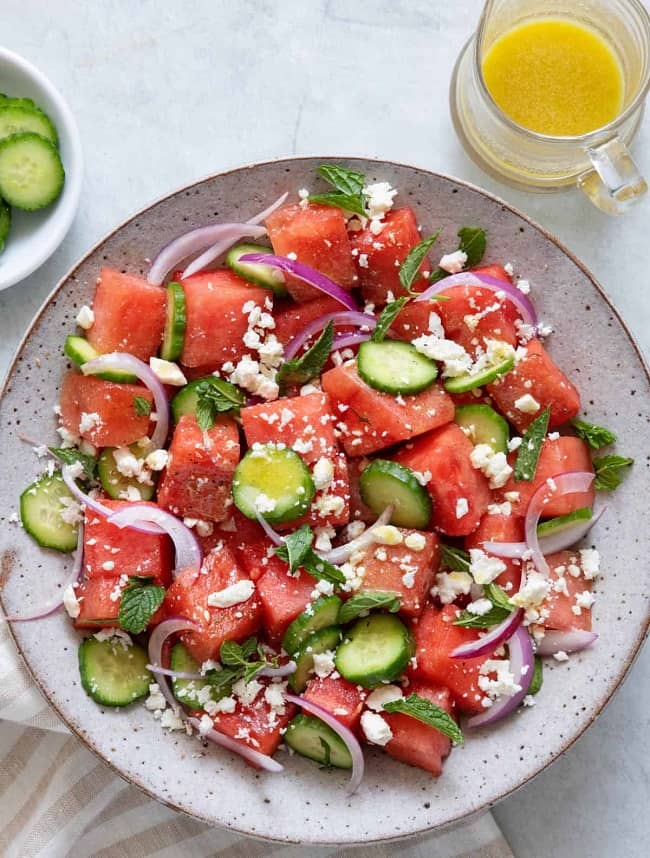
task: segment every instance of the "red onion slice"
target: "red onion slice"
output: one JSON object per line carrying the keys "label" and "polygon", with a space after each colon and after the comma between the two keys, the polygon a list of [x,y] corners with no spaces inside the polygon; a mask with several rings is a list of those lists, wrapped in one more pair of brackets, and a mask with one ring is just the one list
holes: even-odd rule
{"label": "red onion slice", "polygon": [[332,347],[332,351],[338,350],[358,345],[370,339],[372,333],[343,333],[335,335]]}
{"label": "red onion slice", "polygon": [[175,553],[175,573],[191,567],[199,572],[203,558],[201,547],[193,532],[181,521],[169,512],[155,507],[137,503],[133,503],[128,506],[110,514],[108,518],[108,522],[120,528],[136,526],[143,522],[149,522],[155,524],[169,535],[174,543]]}
{"label": "red onion slice", "polygon": [[427,300],[447,289],[459,285],[484,287],[490,291],[497,292],[504,292],[506,296],[516,307],[525,323],[537,328],[538,320],[534,306],[527,296],[511,283],[482,273],[463,272],[446,278],[432,285],[414,299],[415,302]]}
{"label": "red onion slice", "polygon": [[[578,521],[555,533],[539,538],[540,549],[544,555],[552,554],[571,547],[585,536],[599,520],[608,507],[604,506],[587,521]],[[528,549],[525,542],[509,543],[502,543],[487,541],[483,544],[484,551],[502,558],[521,558]]]}
{"label": "red onion slice", "polygon": [[189,717],[187,720],[199,733],[202,737],[240,756],[254,767],[270,773],[277,774],[281,773],[284,769],[282,765],[273,759],[273,758],[251,748],[214,729],[209,730],[207,733],[200,734],[200,722],[196,717]]}
{"label": "red onion slice", "polygon": [[277,546],[284,544],[285,540],[264,518],[257,510],[256,515],[258,522],[268,538]]}
{"label": "red onion slice", "polygon": [[180,705],[174,696],[165,678],[157,669],[162,667],[162,651],[164,643],[170,635],[184,631],[197,631],[199,626],[184,617],[173,617],[165,620],[158,625],[151,634],[148,644],[148,653],[150,665],[157,670],[154,671],[159,677],[158,682],[161,692],[174,712],[182,712]]}
{"label": "red onion slice", "polygon": [[350,752],[352,759],[352,772],[347,791],[351,795],[357,790],[363,778],[364,772],[364,758],[360,744],[355,735],[327,710],[317,704],[295,695],[287,694],[284,698],[317,717],[330,727],[342,740]]}
{"label": "red onion slice", "polygon": [[164,676],[177,679],[190,680],[201,680],[206,678],[199,673],[195,673],[180,671],[164,668],[154,664],[147,664],[146,667],[150,672]]}
{"label": "red onion slice", "polygon": [[[216,259],[232,246],[233,242],[232,239],[222,238],[206,250],[198,257],[182,272],[181,279],[188,277],[200,271]],[[287,191],[273,203],[261,212],[246,221],[246,224],[252,224],[257,225],[266,219],[269,215],[283,204],[289,195]]]}
{"label": "red onion slice", "polygon": [[375,328],[377,321],[375,317],[369,314],[356,311],[329,313],[319,317],[308,324],[290,342],[285,349],[284,359],[289,360],[293,358],[310,338],[324,329],[330,321],[335,325],[356,325],[366,327],[371,330]]}
{"label": "red onion slice", "polygon": [[528,692],[534,674],[534,653],[531,639],[526,629],[520,625],[508,643],[510,666],[510,670],[515,678],[515,682],[521,686],[521,690],[511,696],[499,698],[484,712],[470,718],[466,725],[473,728],[490,725],[505,717],[517,708]]}
{"label": "red onion slice", "polygon": [[291,660],[286,663],[276,668],[269,667],[262,669],[258,675],[264,677],[274,678],[275,677],[285,677],[295,673],[297,666],[296,661]]}
{"label": "red onion slice", "polygon": [[169,405],[165,389],[162,383],[147,364],[130,354],[121,352],[114,352],[105,354],[82,365],[81,369],[84,375],[94,375],[101,372],[109,371],[126,372],[135,375],[147,387],[154,397],[155,408],[157,417],[156,426],[151,438],[152,450],[159,449],[165,445],[169,426]]}
{"label": "red onion slice", "polygon": [[[548,576],[550,570],[542,552],[537,532],[537,528],[544,506],[548,502],[549,496],[560,496],[587,491],[595,477],[594,473],[576,471],[563,473],[552,477],[549,485],[549,481],[543,483],[532,496],[527,508],[525,520],[525,536],[528,549],[531,553],[530,559],[535,567],[541,574]],[[550,487],[554,484],[555,488]]]}
{"label": "red onion slice", "polygon": [[492,653],[503,643],[512,636],[523,620],[525,612],[520,608],[512,611],[501,623],[494,627],[485,635],[475,640],[456,647],[451,653],[451,657],[462,659],[472,658]]}
{"label": "red onion slice", "polygon": [[354,552],[365,548],[374,543],[374,531],[379,527],[388,524],[392,515],[393,509],[393,505],[388,505],[376,521],[355,539],[351,540],[343,545],[336,547],[326,552],[318,552],[323,559],[335,565],[345,563]]}
{"label": "red onion slice", "polygon": [[571,653],[579,652],[592,645],[598,638],[598,634],[588,631],[575,629],[567,631],[546,631],[544,636],[537,646],[537,654],[541,656],[551,656],[560,651]]}
{"label": "red onion slice", "polygon": [[175,268],[184,260],[193,254],[204,250],[217,242],[228,241],[230,245],[244,237],[258,238],[266,233],[266,228],[252,224],[232,223],[220,223],[197,228],[181,235],[174,239],[161,250],[153,261],[147,277],[148,283],[158,286],[162,285],[168,273]]}
{"label": "red onion slice", "polygon": [[240,256],[240,262],[263,264],[280,269],[305,282],[333,298],[351,310],[358,310],[357,303],[353,296],[340,286],[322,273],[296,260],[292,260],[286,257],[262,253],[253,253]]}
{"label": "red onion slice", "polygon": [[68,587],[78,582],[81,577],[83,566],[84,532],[83,524],[80,522],[78,530],[78,538],[76,551],[72,568],[69,575],[64,580],[61,585],[61,594],[56,596],[49,602],[32,614],[14,615],[4,615],[0,613],[0,621],[13,622],[30,622],[36,620],[43,619],[51,615],[60,609],[63,605],[63,595]]}

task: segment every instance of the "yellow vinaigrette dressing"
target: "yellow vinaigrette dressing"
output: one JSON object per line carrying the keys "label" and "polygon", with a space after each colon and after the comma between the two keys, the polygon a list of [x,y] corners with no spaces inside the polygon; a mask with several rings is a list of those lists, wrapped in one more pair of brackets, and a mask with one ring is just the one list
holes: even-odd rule
{"label": "yellow vinaigrette dressing", "polygon": [[614,51],[599,34],[585,26],[564,18],[541,18],[514,27],[495,40],[488,50],[482,62],[482,70],[486,85],[493,99],[506,114],[521,126],[536,132],[557,136],[582,135],[605,125],[616,118],[623,108],[624,80],[621,65]]}

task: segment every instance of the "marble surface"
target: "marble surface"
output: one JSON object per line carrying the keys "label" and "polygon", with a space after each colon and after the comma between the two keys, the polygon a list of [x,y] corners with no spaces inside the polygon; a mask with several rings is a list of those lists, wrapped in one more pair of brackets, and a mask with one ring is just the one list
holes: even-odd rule
{"label": "marble surface", "polygon": [[[79,122],[86,159],[86,180],[80,211],[70,233],[54,257],[26,281],[0,295],[0,366],[4,372],[27,324],[53,286],[80,255],[123,218],[159,196],[207,174],[252,161],[293,154],[347,153],[391,158],[459,176],[489,189],[525,211],[556,235],[590,267],[619,307],[646,354],[650,354],[650,302],[645,284],[648,256],[649,198],[626,217],[614,220],[596,211],[578,193],[544,196],[515,191],[483,175],[465,156],[454,135],[447,107],[447,86],[454,60],[479,15],[480,0],[304,0],[300,4],[281,0],[206,0],[176,4],[146,0],[98,0],[90,5],[67,0],[3,0],[3,44],[37,64],[64,93]],[[496,809],[495,814],[518,857],[537,857],[647,855],[650,741],[648,728],[650,707],[650,650],[645,648],[625,684],[592,729],[552,767]],[[634,149],[640,167],[650,176],[650,122],[644,123]]]}

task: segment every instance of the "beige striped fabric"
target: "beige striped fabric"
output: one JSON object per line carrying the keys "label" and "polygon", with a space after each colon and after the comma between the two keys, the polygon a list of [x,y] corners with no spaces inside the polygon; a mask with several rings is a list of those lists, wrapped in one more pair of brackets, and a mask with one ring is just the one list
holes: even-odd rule
{"label": "beige striped fabric", "polygon": [[380,847],[337,848],[288,846],[257,841],[211,827],[162,806],[116,776],[67,731],[33,685],[5,627],[0,627],[0,855],[4,858],[73,858],[207,858],[212,855],[221,858],[324,858],[330,856],[342,858],[511,858],[511,851],[490,814],[452,832]]}

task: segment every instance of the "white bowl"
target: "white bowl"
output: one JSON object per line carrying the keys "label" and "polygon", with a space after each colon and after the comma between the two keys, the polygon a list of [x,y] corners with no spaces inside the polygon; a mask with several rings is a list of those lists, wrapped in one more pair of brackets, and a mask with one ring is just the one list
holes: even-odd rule
{"label": "white bowl", "polygon": [[37,212],[23,212],[12,208],[12,224],[4,251],[0,255],[0,291],[21,281],[33,272],[49,258],[62,242],[73,220],[78,207],[81,190],[83,170],[83,160],[80,137],[75,120],[65,100],[48,79],[30,63],[18,55],[4,48],[0,48],[0,92],[15,97],[25,97],[33,99],[49,116],[57,129],[60,142],[60,152],[66,174],[66,178],[62,193],[55,203]]}

